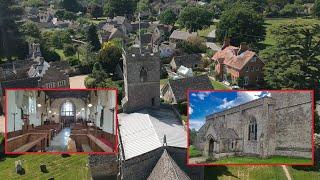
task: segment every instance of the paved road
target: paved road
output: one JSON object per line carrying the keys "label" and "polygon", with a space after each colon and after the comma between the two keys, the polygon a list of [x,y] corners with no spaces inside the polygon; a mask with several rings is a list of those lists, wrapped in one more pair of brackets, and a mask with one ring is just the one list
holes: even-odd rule
{"label": "paved road", "polygon": [[86,88],[84,82],[85,78],[89,75],[80,75],[78,76],[71,77],[69,78],[70,84],[70,88]]}

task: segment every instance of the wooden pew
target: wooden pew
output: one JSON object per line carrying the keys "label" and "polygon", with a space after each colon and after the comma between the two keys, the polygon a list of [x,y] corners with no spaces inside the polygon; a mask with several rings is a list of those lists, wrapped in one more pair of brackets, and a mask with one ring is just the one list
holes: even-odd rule
{"label": "wooden pew", "polygon": [[9,152],[26,152],[31,150],[35,147],[35,151],[42,150],[44,150],[47,145],[47,134],[45,133],[27,133],[16,137],[11,138],[7,140],[7,147]]}

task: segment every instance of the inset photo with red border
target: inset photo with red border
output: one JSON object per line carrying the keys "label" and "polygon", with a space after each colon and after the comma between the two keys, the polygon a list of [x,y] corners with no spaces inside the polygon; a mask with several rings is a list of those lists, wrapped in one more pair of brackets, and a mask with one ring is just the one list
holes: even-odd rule
{"label": "inset photo with red border", "polygon": [[5,153],[8,154],[107,154],[117,154],[117,89],[5,89],[5,96],[6,103],[5,114]]}
{"label": "inset photo with red border", "polygon": [[207,165],[314,165],[314,91],[308,90],[270,90],[248,91],[244,90],[230,91],[206,91],[188,90],[188,146],[187,161],[188,165],[196,165],[200,166]]}

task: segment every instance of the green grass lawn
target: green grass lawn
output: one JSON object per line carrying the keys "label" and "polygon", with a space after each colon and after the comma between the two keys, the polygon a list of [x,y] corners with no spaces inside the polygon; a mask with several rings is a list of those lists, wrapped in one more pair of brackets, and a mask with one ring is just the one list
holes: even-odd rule
{"label": "green grass lawn", "polygon": [[206,37],[209,33],[215,29],[217,27],[214,25],[210,25],[210,27],[205,29],[201,30],[198,31],[198,35],[202,37]]}
{"label": "green grass lawn", "polygon": [[[14,179],[23,179],[27,180],[32,179],[47,179],[53,176],[55,180],[61,179],[66,180],[71,180],[75,179],[84,180],[90,179],[89,171],[86,165],[88,162],[88,155],[73,155],[64,158],[59,155],[50,155],[32,155],[10,156],[6,156],[4,160],[0,160],[0,177],[4,177],[9,180]],[[20,160],[22,161],[22,165],[25,170],[25,174],[23,175],[16,174],[15,169],[15,161]],[[39,167],[41,163],[47,164],[48,173],[42,173]]]}
{"label": "green grass lawn", "polygon": [[207,166],[209,167],[205,167],[205,180],[234,180],[232,179],[257,180],[268,179],[277,180],[288,180],[285,176],[284,172],[281,167],[277,166]]}
{"label": "green grass lawn", "polygon": [[197,157],[202,156],[201,152],[198,150],[192,145],[190,145],[189,150],[189,156],[192,157]]}
{"label": "green grass lawn", "polygon": [[318,19],[310,19],[292,18],[269,18],[265,20],[266,33],[266,37],[264,41],[261,43],[268,45],[273,45],[275,44],[275,40],[270,35],[270,30],[273,26],[277,26],[278,25],[287,23],[291,21],[298,20],[302,20],[308,22],[316,22],[320,23],[320,20]]}
{"label": "green grass lawn", "polygon": [[270,157],[272,158],[263,159],[256,157],[228,157],[220,159],[216,161],[211,162],[209,163],[216,164],[285,164],[309,164],[313,161],[311,159],[303,158],[291,157],[275,156]]}
{"label": "green grass lawn", "polygon": [[312,167],[306,166],[305,167],[301,166],[297,167],[298,166],[293,167],[289,166],[291,167],[288,167],[289,172],[292,178],[295,179],[312,180],[316,180],[320,179],[320,169],[313,169]]}
{"label": "green grass lawn", "polygon": [[213,80],[211,80],[212,86],[213,86],[215,90],[228,90],[230,89],[223,84],[223,83]]}

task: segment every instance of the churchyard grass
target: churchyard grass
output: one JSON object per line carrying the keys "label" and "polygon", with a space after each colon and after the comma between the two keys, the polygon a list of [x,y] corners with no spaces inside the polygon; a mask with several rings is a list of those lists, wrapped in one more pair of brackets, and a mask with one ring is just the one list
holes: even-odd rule
{"label": "churchyard grass", "polygon": [[192,145],[189,147],[189,153],[190,157],[197,157],[202,156],[201,152],[198,150]]}
{"label": "churchyard grass", "polygon": [[241,156],[243,157],[230,157],[222,158],[218,160],[210,162],[206,162],[212,164],[311,164],[312,160],[307,158],[291,157],[277,156],[273,156],[269,158],[263,159],[265,158],[253,157],[247,157]]}
{"label": "churchyard grass", "polygon": [[[5,158],[0,161],[0,177],[4,177],[8,180],[15,179],[47,179],[51,177],[57,180],[60,179],[67,180],[71,180],[75,179],[84,180],[90,179],[89,171],[86,165],[88,162],[88,155],[72,155],[69,157],[61,157],[61,155],[51,155],[45,154],[43,155],[24,155],[16,156],[18,155],[9,156],[5,156]],[[15,172],[15,161],[19,160],[23,161],[22,162],[22,166],[25,170],[25,174],[20,175]],[[48,173],[42,173],[40,170],[40,164],[45,164],[47,167]]]}

